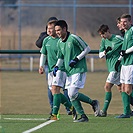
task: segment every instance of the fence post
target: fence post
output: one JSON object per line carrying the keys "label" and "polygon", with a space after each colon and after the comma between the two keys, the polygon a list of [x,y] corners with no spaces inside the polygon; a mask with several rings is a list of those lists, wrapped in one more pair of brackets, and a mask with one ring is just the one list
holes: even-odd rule
{"label": "fence post", "polygon": [[90,58],[91,64],[91,72],[94,72],[94,58],[92,57]]}
{"label": "fence post", "polygon": [[30,60],[30,70],[32,73],[33,69],[33,57],[31,55]]}

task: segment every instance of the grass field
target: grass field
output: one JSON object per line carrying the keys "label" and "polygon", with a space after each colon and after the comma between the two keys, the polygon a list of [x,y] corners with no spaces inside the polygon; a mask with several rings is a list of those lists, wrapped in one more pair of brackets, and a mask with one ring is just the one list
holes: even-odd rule
{"label": "grass field", "polygon": [[[1,81],[0,96],[1,96],[0,101],[0,108],[1,116],[0,129],[0,133],[21,133],[35,127],[40,127],[39,125],[46,122],[45,118],[48,118],[48,114],[50,110],[47,95],[47,83],[45,79],[45,75],[39,75],[38,72],[24,72],[26,71],[18,72],[3,72],[3,70],[0,74],[1,78],[0,83]],[[35,133],[120,133],[118,132],[125,133],[133,132],[133,116],[129,119],[118,119],[114,118],[117,114],[121,114],[123,110],[121,100],[121,96],[114,85],[113,89],[113,97],[110,106],[108,110],[108,117],[104,118],[100,118],[94,117],[93,112],[90,106],[86,104],[83,104],[85,111],[89,117],[89,123],[73,123],[71,116],[66,115],[65,109],[61,105],[60,112],[60,120],[49,124],[37,130],[33,131]],[[81,91],[89,96],[93,99],[98,99],[100,102],[101,109],[103,105],[104,96],[104,92],[103,88],[108,72],[97,72],[91,73],[90,71],[87,75],[86,85],[85,83],[85,89],[81,89]]]}
{"label": "grass field", "polygon": [[[66,115],[62,115],[60,116],[60,120],[58,121],[53,122],[45,126],[46,122],[50,122],[42,119],[42,118],[46,118],[49,116],[47,115],[2,115],[2,121],[0,131],[2,133],[32,133],[30,132],[37,133],[132,133],[133,131],[133,120],[132,118],[128,119],[119,119],[113,118],[117,115],[109,115],[108,117],[104,118],[94,117],[94,115],[88,115],[89,119],[89,122],[85,123],[76,123],[72,122],[72,120],[71,116]],[[42,124],[42,128],[41,126]]]}

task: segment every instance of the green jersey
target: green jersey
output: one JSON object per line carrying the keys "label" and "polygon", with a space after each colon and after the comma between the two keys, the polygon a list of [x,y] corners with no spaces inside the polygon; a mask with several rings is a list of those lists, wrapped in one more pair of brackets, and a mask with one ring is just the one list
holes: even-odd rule
{"label": "green jersey", "polygon": [[[115,71],[115,65],[120,55],[121,48],[123,43],[123,38],[121,36],[117,35],[114,35],[114,33],[110,39],[106,39],[102,38],[99,52],[103,52],[109,45],[112,49],[112,50],[106,53],[106,64],[109,72],[114,71]],[[119,70],[120,72],[120,68],[119,66]]]}
{"label": "green jersey", "polygon": [[[131,26],[130,29],[125,32],[123,45],[122,46],[122,50],[126,50],[132,47],[133,45],[133,26]],[[124,56],[122,61],[122,65],[126,65],[124,66],[129,65],[133,65],[133,52],[130,53]]]}
{"label": "green jersey", "polygon": [[[42,53],[40,54],[43,54],[47,56],[48,64],[48,70],[49,72],[53,71],[54,66],[55,66],[58,59],[57,56],[58,49],[57,48],[57,43],[59,39],[60,38],[54,38],[50,36],[46,37],[43,41],[43,44],[40,52]],[[60,68],[60,70],[65,70],[62,68],[64,67]]]}
{"label": "green jersey", "polygon": [[87,72],[87,66],[85,57],[80,60],[75,66],[76,67],[72,68],[69,65],[70,61],[78,56],[84,49],[85,48],[88,46],[81,38],[75,35],[71,34],[68,32],[66,39],[63,41],[60,39],[58,42],[58,58],[63,59],[64,61],[65,69],[68,77],[69,76],[70,76],[74,74],[79,73]]}

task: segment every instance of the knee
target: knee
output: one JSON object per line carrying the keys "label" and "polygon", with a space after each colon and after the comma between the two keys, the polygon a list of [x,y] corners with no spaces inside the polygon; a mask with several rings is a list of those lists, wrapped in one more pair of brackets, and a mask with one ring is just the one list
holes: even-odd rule
{"label": "knee", "polygon": [[70,99],[70,101],[75,100],[78,96],[78,92],[74,93],[68,92],[68,95]]}
{"label": "knee", "polygon": [[111,88],[107,85],[105,85],[104,88],[105,92],[111,92]]}

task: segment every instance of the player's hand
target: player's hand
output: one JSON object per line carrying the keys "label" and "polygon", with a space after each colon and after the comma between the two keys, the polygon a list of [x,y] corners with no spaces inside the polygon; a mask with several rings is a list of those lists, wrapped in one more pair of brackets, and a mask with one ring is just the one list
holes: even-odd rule
{"label": "player's hand", "polygon": [[112,49],[109,45],[105,51],[105,54],[110,51],[112,50]]}
{"label": "player's hand", "polygon": [[39,74],[43,74],[44,70],[42,66],[39,68]]}
{"label": "player's hand", "polygon": [[121,62],[122,61],[118,60],[115,65],[115,69],[118,73],[118,68]]}
{"label": "player's hand", "polygon": [[58,66],[55,66],[53,70],[53,72],[54,78],[56,75],[57,70],[58,72]]}
{"label": "player's hand", "polygon": [[69,66],[73,68],[78,62],[79,60],[80,59],[76,58],[72,60],[71,60],[69,64]]}
{"label": "player's hand", "polygon": [[125,54],[126,50],[121,50],[120,54],[122,57],[126,55],[126,52]]}

